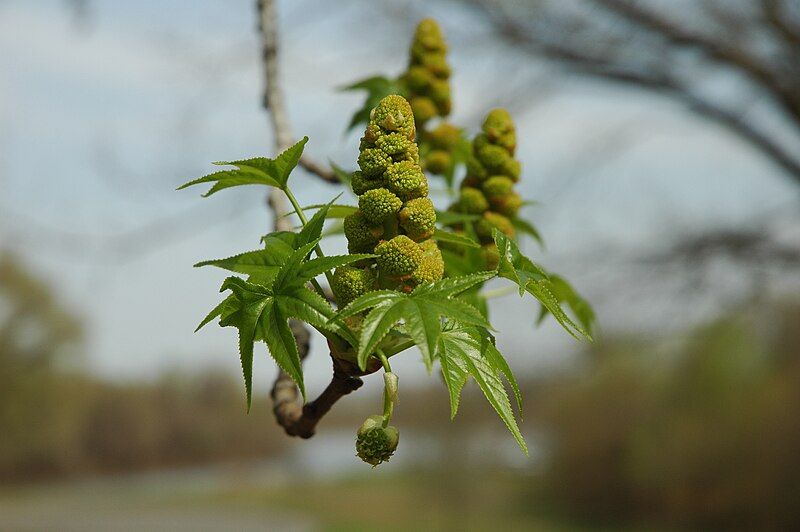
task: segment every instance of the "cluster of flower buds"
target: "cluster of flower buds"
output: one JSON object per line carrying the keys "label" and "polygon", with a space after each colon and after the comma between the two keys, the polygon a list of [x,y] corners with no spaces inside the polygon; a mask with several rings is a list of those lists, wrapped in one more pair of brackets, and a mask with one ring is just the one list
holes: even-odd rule
{"label": "cluster of flower buds", "polygon": [[350,253],[375,253],[377,257],[356,266],[339,268],[334,272],[332,289],[339,305],[343,306],[359,296],[380,287],[409,291],[419,284],[442,279],[444,266],[440,250],[431,238],[435,229],[436,215],[433,204],[428,197],[428,182],[419,164],[418,148],[415,141],[416,129],[411,107],[403,97],[392,94],[382,99],[372,113],[365,133],[361,140],[358,162],[360,169],[353,173],[351,184],[354,192],[359,196],[358,210],[344,219],[344,230]]}
{"label": "cluster of flower buds", "polygon": [[496,249],[493,243],[492,232],[494,228],[511,237],[515,234],[513,222],[522,204],[522,199],[514,189],[514,184],[519,180],[521,168],[520,163],[514,157],[516,145],[516,136],[515,127],[510,115],[505,109],[494,109],[487,116],[482,127],[482,132],[475,136],[472,146],[472,153],[467,162],[467,174],[463,182],[458,200],[451,206],[451,210],[460,213],[481,216],[474,226],[476,234],[483,245],[490,267],[496,259]]}
{"label": "cluster of flower buds", "polygon": [[410,51],[410,60],[408,69],[401,79],[407,88],[411,105],[417,125],[422,129],[427,121],[437,116],[446,117],[451,111],[451,94],[449,80],[451,71],[446,59],[447,47],[440,28],[435,20],[427,18],[419,22],[415,32]]}

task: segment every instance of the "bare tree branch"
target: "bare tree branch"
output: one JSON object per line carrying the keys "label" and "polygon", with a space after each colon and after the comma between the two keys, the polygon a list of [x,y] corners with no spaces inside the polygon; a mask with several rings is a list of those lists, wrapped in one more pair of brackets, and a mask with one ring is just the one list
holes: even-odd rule
{"label": "bare tree branch", "polygon": [[[522,49],[554,62],[565,65],[579,73],[618,82],[656,92],[685,105],[689,110],[725,128],[756,148],[770,160],[777,164],[795,184],[800,184],[800,158],[797,151],[788,149],[776,135],[770,135],[745,118],[739,109],[725,107],[701,95],[690,87],[676,74],[671,72],[666,60],[653,67],[636,65],[617,56],[614,49],[606,47],[595,38],[584,44],[578,39],[561,37],[569,31],[555,32],[556,38],[544,36],[527,26],[524,17],[511,15],[498,0],[470,0],[471,4],[480,9],[500,35]],[[762,88],[784,109],[795,125],[800,129],[800,83],[789,75],[780,78],[752,57],[731,46],[723,46],[705,36],[697,35],[626,0],[590,0],[597,5],[622,17],[632,25],[661,36],[676,46],[691,46],[699,49],[714,60],[733,67],[740,72],[761,83]],[[556,23],[569,27],[569,21],[558,19]]]}
{"label": "bare tree branch", "polygon": [[[272,389],[273,410],[277,421],[288,435],[309,438],[313,435],[318,422],[340,398],[359,388],[363,384],[356,369],[332,356],[333,364],[333,374],[331,382],[316,400],[303,406],[298,388],[289,375],[280,369]],[[258,0],[259,29],[262,42],[262,59],[265,78],[263,105],[269,114],[277,148],[280,152],[289,147],[293,141],[282,89],[278,77],[278,36],[274,0]],[[291,223],[286,215],[288,211],[285,198],[282,192],[273,188],[268,198],[268,204],[274,216],[275,231],[291,230]],[[310,333],[304,324],[296,320],[290,320],[290,326],[296,341],[301,360],[308,356],[310,347]],[[329,182],[339,182],[332,173],[304,157],[299,163],[310,172]]]}

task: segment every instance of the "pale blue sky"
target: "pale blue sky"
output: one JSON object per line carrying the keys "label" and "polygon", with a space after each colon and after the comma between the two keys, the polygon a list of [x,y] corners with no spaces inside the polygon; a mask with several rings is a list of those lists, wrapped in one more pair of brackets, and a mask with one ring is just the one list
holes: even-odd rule
{"label": "pale blue sky", "polygon": [[[0,2],[0,106],[0,245],[17,251],[52,282],[89,323],[88,362],[97,373],[122,378],[154,375],[162,368],[220,365],[238,372],[234,330],[212,327],[192,335],[195,324],[215,302],[222,271],[191,269],[195,261],[254,248],[269,225],[260,189],[228,191],[203,201],[196,190],[173,192],[175,185],[209,171],[208,161],[271,154],[271,139],[265,114],[259,107],[262,82],[252,1],[91,1],[88,20],[77,25],[62,1],[10,1]],[[422,15],[437,15],[451,43],[457,121],[474,130],[485,107],[508,103],[509,87],[523,87],[513,94],[524,171],[523,194],[544,203],[529,213],[549,242],[546,254],[527,247],[542,263],[569,274],[581,289],[597,296],[602,324],[608,329],[626,329],[627,322],[647,325],[647,310],[622,312],[597,271],[615,267],[605,254],[650,249],[678,233],[709,226],[730,227],[778,211],[797,212],[798,189],[752,149],[718,128],[696,119],[668,101],[602,84],[549,75],[551,92],[531,82],[544,70],[528,56],[488,42],[481,20],[447,2],[398,2],[388,13],[376,3],[305,1],[281,2],[283,76],[295,135],[310,135],[309,153],[353,168],[358,135],[344,136],[343,128],[361,97],[336,92],[335,88],[366,75],[401,71],[413,26]],[[550,323],[539,329],[530,328],[534,308],[511,298],[496,308],[505,323],[501,343],[514,364],[528,369],[557,360],[572,343]],[[339,192],[299,173],[294,177],[303,204],[326,200]],[[321,384],[329,365],[319,360],[310,373],[311,386]],[[265,355],[256,365],[262,386],[273,369]],[[419,367],[413,353],[400,367]]]}

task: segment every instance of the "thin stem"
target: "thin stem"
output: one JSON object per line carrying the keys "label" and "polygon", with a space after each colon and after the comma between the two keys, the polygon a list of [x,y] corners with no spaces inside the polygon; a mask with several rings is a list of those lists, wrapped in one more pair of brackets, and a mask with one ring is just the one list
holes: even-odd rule
{"label": "thin stem", "polygon": [[509,287],[504,287],[492,290],[488,290],[482,294],[484,298],[488,300],[490,299],[502,297],[513,293],[518,290],[516,287],[511,286]]}
{"label": "thin stem", "polygon": [[380,359],[384,369],[387,372],[392,372],[392,370],[389,361],[387,357],[380,348],[377,352],[379,359]]}
{"label": "thin stem", "polygon": [[[303,226],[307,225],[308,220],[304,212],[296,198],[288,186],[284,190],[284,191],[300,220]],[[317,244],[315,248],[315,252],[318,257],[323,257],[325,256],[319,244]],[[326,270],[325,275],[330,287],[332,285],[332,275]],[[320,286],[319,290],[322,296],[326,297]],[[315,280],[311,280],[318,285]]]}

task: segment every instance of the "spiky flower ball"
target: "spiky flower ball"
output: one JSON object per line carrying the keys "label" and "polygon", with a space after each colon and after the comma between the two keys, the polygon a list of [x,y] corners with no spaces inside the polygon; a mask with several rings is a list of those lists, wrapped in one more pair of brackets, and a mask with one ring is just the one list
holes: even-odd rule
{"label": "spiky flower ball", "polygon": [[374,467],[389,460],[396,449],[399,442],[399,432],[395,427],[391,426],[383,427],[383,417],[379,415],[374,415],[367,418],[357,432],[356,446],[357,456],[367,463]]}
{"label": "spiky flower ball", "polygon": [[428,197],[428,182],[419,164],[415,122],[410,104],[400,95],[390,95],[381,100],[371,114],[370,120],[360,144],[359,170],[352,175],[352,189],[359,197],[359,210],[344,219],[344,230],[350,253],[375,253],[378,257],[366,260],[356,268],[341,268],[336,271],[333,281],[339,286],[333,290],[341,307],[362,293],[361,289],[369,283],[369,279],[376,279],[380,287],[407,291],[421,283],[439,280],[443,274],[443,260],[435,242],[431,238],[435,228],[436,214],[432,203]]}
{"label": "spiky flower ball", "polygon": [[473,139],[472,153],[467,162],[467,175],[462,183],[462,187],[459,199],[451,207],[452,211],[482,216],[475,224],[475,231],[482,244],[492,243],[492,230],[497,229],[512,238],[515,233],[513,221],[522,205],[522,199],[514,190],[514,185],[519,179],[521,167],[519,161],[513,158],[516,147],[516,134],[514,124],[508,112],[504,109],[494,109],[486,116],[481,132]]}
{"label": "spiky flower ball", "polygon": [[343,266],[336,269],[333,274],[331,288],[339,306],[343,307],[362,295],[374,290],[378,287],[375,276],[371,269],[367,268],[358,268],[350,266]]}

